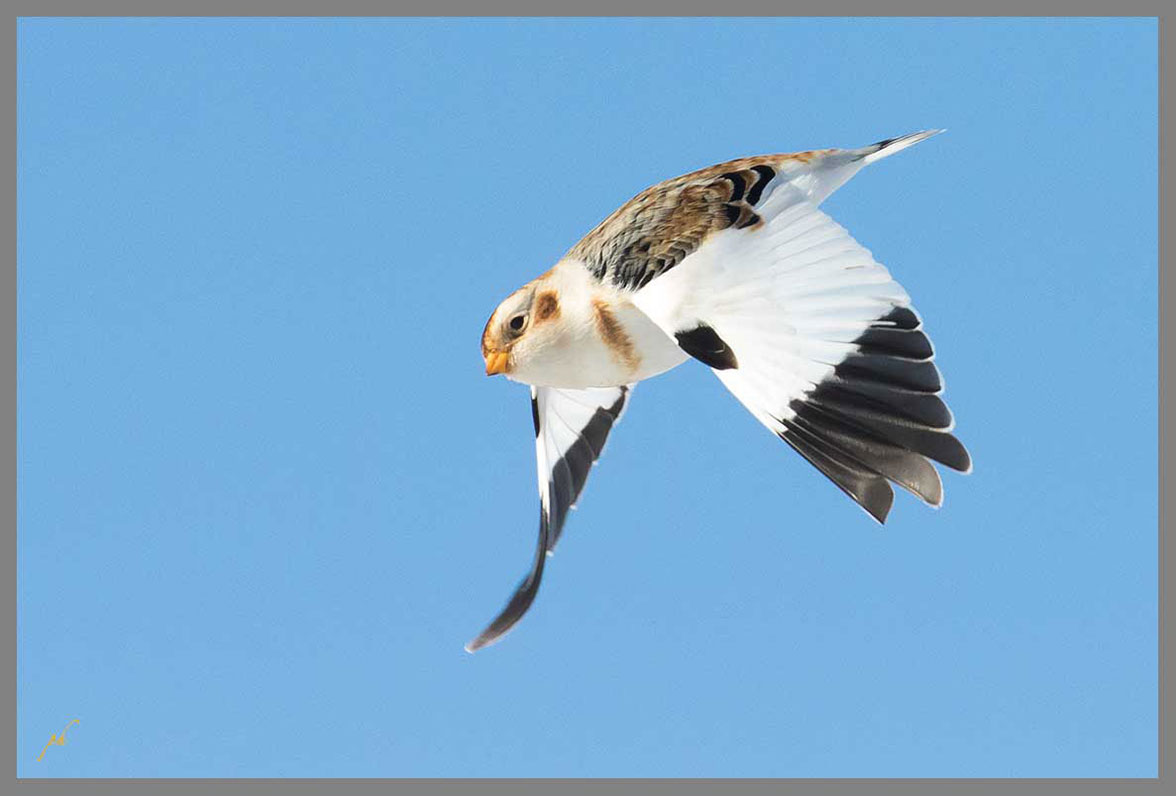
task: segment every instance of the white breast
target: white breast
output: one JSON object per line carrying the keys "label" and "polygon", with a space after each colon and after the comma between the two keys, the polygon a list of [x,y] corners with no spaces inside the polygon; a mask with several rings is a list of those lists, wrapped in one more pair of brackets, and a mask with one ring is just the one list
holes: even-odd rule
{"label": "white breast", "polygon": [[686,361],[689,357],[677,344],[675,340],[668,335],[646,315],[626,299],[615,308],[615,314],[625,334],[631,342],[636,355],[637,364],[628,374],[627,381],[613,382],[618,385],[637,382],[660,374]]}

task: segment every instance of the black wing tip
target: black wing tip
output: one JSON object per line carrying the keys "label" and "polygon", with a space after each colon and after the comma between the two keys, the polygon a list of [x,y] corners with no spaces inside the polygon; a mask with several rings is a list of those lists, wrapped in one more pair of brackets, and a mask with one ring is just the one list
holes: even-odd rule
{"label": "black wing tip", "polygon": [[944,462],[945,465],[958,472],[964,475],[970,475],[973,471],[973,461],[970,454],[960,441],[951,435],[949,435],[958,448],[957,458],[953,463]]}
{"label": "black wing tip", "polygon": [[468,642],[464,646],[464,651],[470,654],[474,653],[481,649],[495,644],[507,635],[512,626],[496,632],[492,632],[490,626],[474,639]]}
{"label": "black wing tip", "polygon": [[934,353],[917,314],[911,307],[894,305],[881,315],[854,341],[858,348],[834,368],[833,373],[804,396],[789,403],[790,417],[777,419],[784,430],[779,435],[879,522],[884,523],[894,500],[890,481],[907,490],[935,509],[943,505],[943,482],[932,461],[966,474],[972,470],[971,458],[961,442],[950,433],[955,419],[939,396],[943,386],[937,369],[930,359]]}
{"label": "black wing tip", "polygon": [[[538,591],[538,577],[528,576],[517,588],[507,605],[477,637],[465,645],[465,649],[469,654],[498,641],[514,628],[529,609]],[[542,550],[539,556],[540,561],[547,557]],[[542,565],[540,564],[537,571],[541,573]]]}
{"label": "black wing tip", "polygon": [[885,477],[846,453],[825,439],[802,426],[787,420],[779,420],[786,429],[776,434],[799,453],[878,522],[883,525],[893,504],[893,491]]}
{"label": "black wing tip", "polygon": [[910,306],[894,305],[867,327],[855,341],[857,350],[834,367],[833,374],[792,407],[811,406],[824,416],[857,429],[863,439],[871,439],[919,454],[957,471],[969,472],[972,460],[961,442],[949,432],[954,428],[954,417],[941,397],[942,380],[932,359],[934,352],[917,313]]}
{"label": "black wing tip", "polygon": [[816,465],[805,449],[814,448],[845,466],[832,469],[816,466],[880,522],[884,521],[890,504],[882,505],[867,479],[872,478],[898,485],[933,507],[942,506],[944,496],[941,478],[931,461],[964,473],[971,470],[971,458],[961,442],[949,432],[912,421],[903,413],[889,412],[873,405],[841,400],[818,387],[809,397],[791,402],[791,419],[780,421],[786,430],[781,436]]}
{"label": "black wing tip", "polygon": [[534,601],[541,583],[546,560],[550,528],[546,511],[541,506],[539,536],[535,556],[531,570],[518,585],[507,604],[483,631],[477,637],[466,644],[465,649],[468,653],[472,653],[497,641],[507,634],[527,612]]}
{"label": "black wing tip", "polygon": [[883,478],[879,477],[868,482],[866,487],[860,495],[851,495],[855,501],[872,517],[881,525],[884,525],[892,507],[894,498],[894,493],[888,482]]}

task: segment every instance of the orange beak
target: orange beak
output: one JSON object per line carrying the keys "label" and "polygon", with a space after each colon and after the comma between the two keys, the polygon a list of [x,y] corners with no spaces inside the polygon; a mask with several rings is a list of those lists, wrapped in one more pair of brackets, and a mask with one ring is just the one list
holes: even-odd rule
{"label": "orange beak", "polygon": [[485,356],[486,370],[486,375],[490,376],[505,373],[507,369],[509,354],[505,352],[490,352]]}

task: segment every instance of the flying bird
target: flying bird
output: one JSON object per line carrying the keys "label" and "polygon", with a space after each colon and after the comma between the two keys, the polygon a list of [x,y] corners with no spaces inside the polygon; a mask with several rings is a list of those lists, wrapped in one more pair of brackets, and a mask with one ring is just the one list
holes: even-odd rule
{"label": "flying bird", "polygon": [[881,524],[894,501],[891,481],[934,507],[944,500],[941,479],[929,459],[963,473],[971,470],[970,456],[954,435],[930,341],[905,289],[847,231],[818,208],[822,201],[864,167],[943,131],[930,129],[856,149],[829,149],[737,159],[667,180],[638,193],[579,241],[556,265],[506,298],[487,321],[480,344],[487,372],[530,385],[540,496],[539,538],[532,567],[500,614],[466,649],[472,652],[499,639],[516,624],[534,601],[547,559],[558,543],[569,509],[575,505],[614,425],[620,420],[635,385],[693,358],[707,365],[755,418],[810,462]]}

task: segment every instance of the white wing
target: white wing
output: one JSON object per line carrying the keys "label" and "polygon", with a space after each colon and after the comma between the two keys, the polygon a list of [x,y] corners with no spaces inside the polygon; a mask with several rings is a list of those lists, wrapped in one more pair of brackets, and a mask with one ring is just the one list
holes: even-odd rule
{"label": "white wing", "polygon": [[536,456],[541,509],[537,549],[531,570],[519,585],[506,606],[484,631],[465,648],[472,652],[499,639],[514,626],[530,607],[539,587],[546,557],[552,553],[559,539],[568,513],[580,496],[592,467],[601,454],[610,431],[623,414],[631,390],[629,386],[572,390],[543,387],[531,387],[532,412],[536,436]]}
{"label": "white wing", "polygon": [[689,353],[712,367],[728,389],[767,427],[800,452],[880,522],[885,520],[894,496],[887,480],[900,484],[933,506],[942,503],[942,484],[928,457],[963,472],[972,466],[966,450],[950,433],[952,416],[939,396],[942,386],[929,341],[905,291],[863,246],[815,205],[826,193],[820,180],[780,180],[756,209],[765,223],[747,229],[729,228],[714,234],[682,262],[633,294],[633,302]]}

